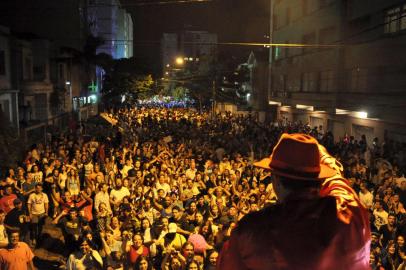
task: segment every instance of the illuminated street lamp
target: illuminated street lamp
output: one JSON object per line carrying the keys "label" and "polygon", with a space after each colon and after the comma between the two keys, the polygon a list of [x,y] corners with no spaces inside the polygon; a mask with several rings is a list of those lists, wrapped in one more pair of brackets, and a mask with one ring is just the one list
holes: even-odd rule
{"label": "illuminated street lamp", "polygon": [[181,65],[185,64],[184,63],[184,59],[181,57],[177,57],[176,60],[176,64]]}
{"label": "illuminated street lamp", "polygon": [[66,81],[65,84],[69,87],[69,91],[70,105],[70,110],[74,109],[73,108],[73,104],[72,93],[72,86],[70,81]]}

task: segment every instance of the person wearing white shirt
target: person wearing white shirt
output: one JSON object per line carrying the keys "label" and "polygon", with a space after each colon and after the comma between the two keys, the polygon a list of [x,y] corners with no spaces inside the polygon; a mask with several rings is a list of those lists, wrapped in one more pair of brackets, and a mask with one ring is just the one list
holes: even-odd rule
{"label": "person wearing white shirt", "polygon": [[31,224],[33,229],[33,233],[32,235],[33,239],[33,244],[35,244],[37,239],[38,239],[42,232],[42,227],[44,223],[45,218],[48,214],[49,200],[47,194],[42,192],[42,183],[37,183],[35,187],[35,193],[30,194],[27,203],[27,208],[30,216]]}
{"label": "person wearing white shirt", "polygon": [[374,223],[375,227],[379,230],[382,225],[388,224],[388,213],[383,209],[381,201],[377,200],[374,205],[375,209],[373,212],[374,217],[375,219]]}
{"label": "person wearing white shirt", "polygon": [[158,197],[157,191],[161,189],[164,191],[163,197],[164,197],[171,192],[171,190],[170,186],[166,181],[166,176],[164,174],[160,174],[159,181],[155,184],[154,193],[155,198],[159,198]]}
{"label": "person wearing white shirt", "polygon": [[128,175],[128,171],[134,168],[132,162],[132,160],[131,159],[127,159],[124,166],[123,165],[123,169],[119,172],[121,172],[123,178],[127,177]]}
{"label": "person wearing white shirt", "polygon": [[116,178],[116,187],[110,191],[110,202],[113,206],[114,205],[115,210],[117,210],[124,197],[131,195],[127,187],[122,186],[122,180],[118,178],[117,180]]}
{"label": "person wearing white shirt", "polygon": [[97,269],[102,269],[103,265],[103,261],[98,251],[91,249],[87,239],[79,239],[78,243],[80,244],[80,250],[71,254],[67,261],[66,270],[76,270]]}
{"label": "person wearing white shirt", "polygon": [[102,202],[103,203],[105,204],[107,209],[110,214],[112,213],[112,211],[110,203],[110,197],[108,191],[108,185],[106,184],[101,184],[100,190],[95,196],[95,201],[94,206],[97,212],[99,210],[99,206]]}
{"label": "person wearing white shirt", "polygon": [[6,217],[6,215],[4,211],[0,209],[0,248],[3,248],[7,246],[8,244],[8,238],[6,229],[4,225],[5,215]]}
{"label": "person wearing white shirt", "polygon": [[366,209],[372,209],[373,205],[373,194],[366,188],[366,184],[361,182],[360,187],[359,197],[362,204]]}
{"label": "person wearing white shirt", "polygon": [[185,173],[186,177],[189,179],[190,179],[194,180],[196,175],[197,171],[196,165],[194,160],[192,160],[190,166],[191,167],[187,169]]}

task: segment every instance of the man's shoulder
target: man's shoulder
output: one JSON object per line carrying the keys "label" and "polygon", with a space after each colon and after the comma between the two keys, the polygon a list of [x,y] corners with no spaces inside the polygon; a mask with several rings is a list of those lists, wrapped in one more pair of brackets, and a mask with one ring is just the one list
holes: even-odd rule
{"label": "man's shoulder", "polygon": [[248,231],[253,231],[253,232],[257,230],[264,229],[264,227],[269,227],[275,225],[274,221],[280,218],[280,205],[272,205],[259,210],[261,211],[252,212],[246,215],[238,222],[237,231],[241,232]]}
{"label": "man's shoulder", "polygon": [[28,249],[31,250],[31,249],[28,245],[27,243],[23,242],[18,242],[18,248],[24,249]]}

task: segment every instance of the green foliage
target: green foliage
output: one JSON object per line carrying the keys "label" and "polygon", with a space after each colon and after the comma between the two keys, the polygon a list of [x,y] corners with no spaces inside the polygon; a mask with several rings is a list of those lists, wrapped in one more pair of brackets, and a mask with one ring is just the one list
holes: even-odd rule
{"label": "green foliage", "polygon": [[187,96],[188,92],[188,89],[184,87],[180,86],[176,87],[172,92],[172,95],[174,99],[179,100],[183,99]]}
{"label": "green foliage", "polygon": [[147,74],[148,70],[142,62],[132,58],[129,59],[112,60],[109,65],[104,66],[106,73],[103,91],[103,96],[104,102],[109,102],[112,100],[120,100],[122,95],[126,95],[129,99],[143,99],[155,95],[154,82],[151,74]]}

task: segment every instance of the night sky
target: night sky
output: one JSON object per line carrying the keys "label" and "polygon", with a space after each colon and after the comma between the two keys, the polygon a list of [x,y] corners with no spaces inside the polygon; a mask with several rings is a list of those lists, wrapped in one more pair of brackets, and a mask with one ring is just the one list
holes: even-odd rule
{"label": "night sky", "polygon": [[[122,5],[133,15],[134,31],[134,56],[138,58],[143,58],[153,65],[158,65],[160,57],[160,40],[162,33],[169,32],[177,32],[184,29],[195,30],[204,30],[218,34],[218,38],[219,42],[267,42],[267,39],[263,37],[269,33],[269,0],[214,0],[210,2],[203,2],[160,4],[152,4],[159,1],[151,0],[147,1],[141,0],[122,0]],[[234,56],[245,60],[251,50],[257,50],[258,48],[249,47],[227,46],[219,46],[219,53],[229,57]],[[148,3],[148,5],[139,5],[139,3]]]}
{"label": "night sky", "polygon": [[[218,42],[254,42],[263,43],[269,40],[263,36],[269,35],[269,12],[270,0],[215,0],[203,2],[197,2],[193,0],[189,3],[185,2],[190,0],[121,0],[122,7],[132,14],[134,30],[134,57],[143,59],[153,69],[156,74],[160,73],[160,40],[164,32],[179,32],[183,30],[200,30],[218,34]],[[61,3],[68,4],[72,1],[66,0],[58,3],[53,0],[41,0],[41,6],[30,0],[0,0],[0,23],[7,25],[20,24],[26,20],[25,11],[29,16],[32,11],[39,13],[43,24],[35,24],[44,26],[35,32],[40,36],[46,36],[49,27],[59,29],[57,37],[52,35],[51,39],[55,39],[68,46],[73,42],[68,35],[67,29],[71,29],[60,24],[49,24],[45,18],[55,19],[62,18],[64,22],[68,23],[72,16],[62,13],[66,10]],[[241,63],[247,59],[251,50],[257,51],[265,49],[260,47],[247,47],[224,45],[218,45],[219,58],[235,58],[237,63]],[[172,2],[165,4],[161,2]],[[20,27],[17,31],[24,29]],[[77,22],[80,20],[72,19]],[[30,25],[28,20],[26,24]]]}

